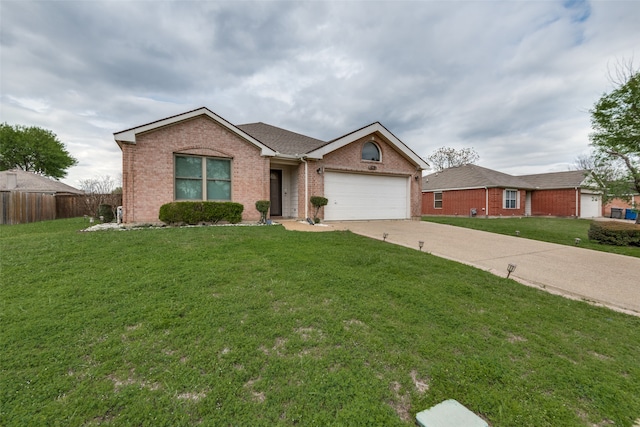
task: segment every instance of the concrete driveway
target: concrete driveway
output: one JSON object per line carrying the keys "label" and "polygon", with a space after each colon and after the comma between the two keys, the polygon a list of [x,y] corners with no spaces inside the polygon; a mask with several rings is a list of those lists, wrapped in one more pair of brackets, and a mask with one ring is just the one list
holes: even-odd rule
{"label": "concrete driveway", "polygon": [[509,277],[522,283],[576,299],[585,300],[640,317],[640,258],[631,257],[590,250],[572,246],[567,246],[496,234],[458,227],[421,221],[398,221],[364,221],[328,222],[327,230],[349,230],[357,234],[381,240],[384,233],[388,233],[387,241],[418,250],[418,241],[424,241],[423,251],[482,269],[503,277],[507,275],[507,264],[514,264],[518,267]]}

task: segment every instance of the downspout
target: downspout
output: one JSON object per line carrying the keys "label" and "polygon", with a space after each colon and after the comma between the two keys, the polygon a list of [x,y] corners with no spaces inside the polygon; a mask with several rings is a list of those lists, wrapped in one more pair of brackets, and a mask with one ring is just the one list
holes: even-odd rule
{"label": "downspout", "polygon": [[308,164],[303,155],[302,157],[301,155],[300,160],[305,164],[304,171],[305,179],[304,177],[305,184],[304,199],[305,215],[304,217],[305,219],[309,217],[308,212]]}
{"label": "downspout", "polygon": [[575,207],[575,217],[578,218],[580,217],[579,212],[579,191],[578,187],[575,187],[576,196]]}
{"label": "downspout", "polygon": [[489,201],[488,193],[488,189],[485,185],[485,215],[488,219],[489,215],[489,214],[488,199]]}

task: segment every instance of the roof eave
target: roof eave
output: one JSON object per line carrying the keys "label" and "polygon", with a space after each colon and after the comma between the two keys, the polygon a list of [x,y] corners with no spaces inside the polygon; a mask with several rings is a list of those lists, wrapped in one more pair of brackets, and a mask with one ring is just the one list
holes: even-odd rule
{"label": "roof eave", "polygon": [[275,156],[276,152],[259,141],[205,107],[201,108],[146,124],[141,126],[114,133],[114,139],[122,149],[122,144],[136,144],[136,136],[148,132],[155,130],[203,115],[207,116],[225,128],[243,139],[259,148],[262,156]]}
{"label": "roof eave", "polygon": [[384,136],[389,142],[399,150],[402,155],[416,165],[421,171],[429,168],[428,164],[407,146],[394,135],[378,122],[372,124],[338,138],[321,147],[306,154],[307,157],[321,159],[325,155],[373,133],[378,132]]}

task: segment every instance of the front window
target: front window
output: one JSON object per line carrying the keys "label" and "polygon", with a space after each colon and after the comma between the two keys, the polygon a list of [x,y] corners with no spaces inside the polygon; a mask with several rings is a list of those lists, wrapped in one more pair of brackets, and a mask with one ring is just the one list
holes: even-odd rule
{"label": "front window", "polygon": [[176,156],[175,161],[175,200],[231,200],[231,171],[229,159],[224,159],[190,156]]}
{"label": "front window", "polygon": [[366,142],[363,147],[362,152],[362,160],[373,161],[380,161],[380,150],[378,146],[372,142]]}
{"label": "front window", "polygon": [[507,209],[515,209],[517,208],[517,204],[518,194],[517,190],[505,190],[504,193],[504,207]]}
{"label": "front window", "polygon": [[438,209],[441,208],[442,208],[442,192],[436,192],[438,193],[434,193],[434,208]]}

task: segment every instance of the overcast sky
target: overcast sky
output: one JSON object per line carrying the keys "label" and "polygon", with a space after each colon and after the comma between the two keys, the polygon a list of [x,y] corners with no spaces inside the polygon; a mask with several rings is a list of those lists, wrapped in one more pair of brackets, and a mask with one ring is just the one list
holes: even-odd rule
{"label": "overcast sky", "polygon": [[11,124],[36,125],[53,131],[79,161],[63,181],[76,187],[81,179],[121,174],[121,154],[112,133],[204,106],[234,124],[263,122],[328,141],[378,120],[423,158],[442,146],[474,148],[480,155],[479,165],[516,175],[568,170],[578,155],[588,153],[589,110],[603,93],[612,90],[607,71],[618,62],[633,59],[640,64],[640,1],[330,1],[285,2],[277,1],[14,1],[0,0],[1,62],[0,121]]}

